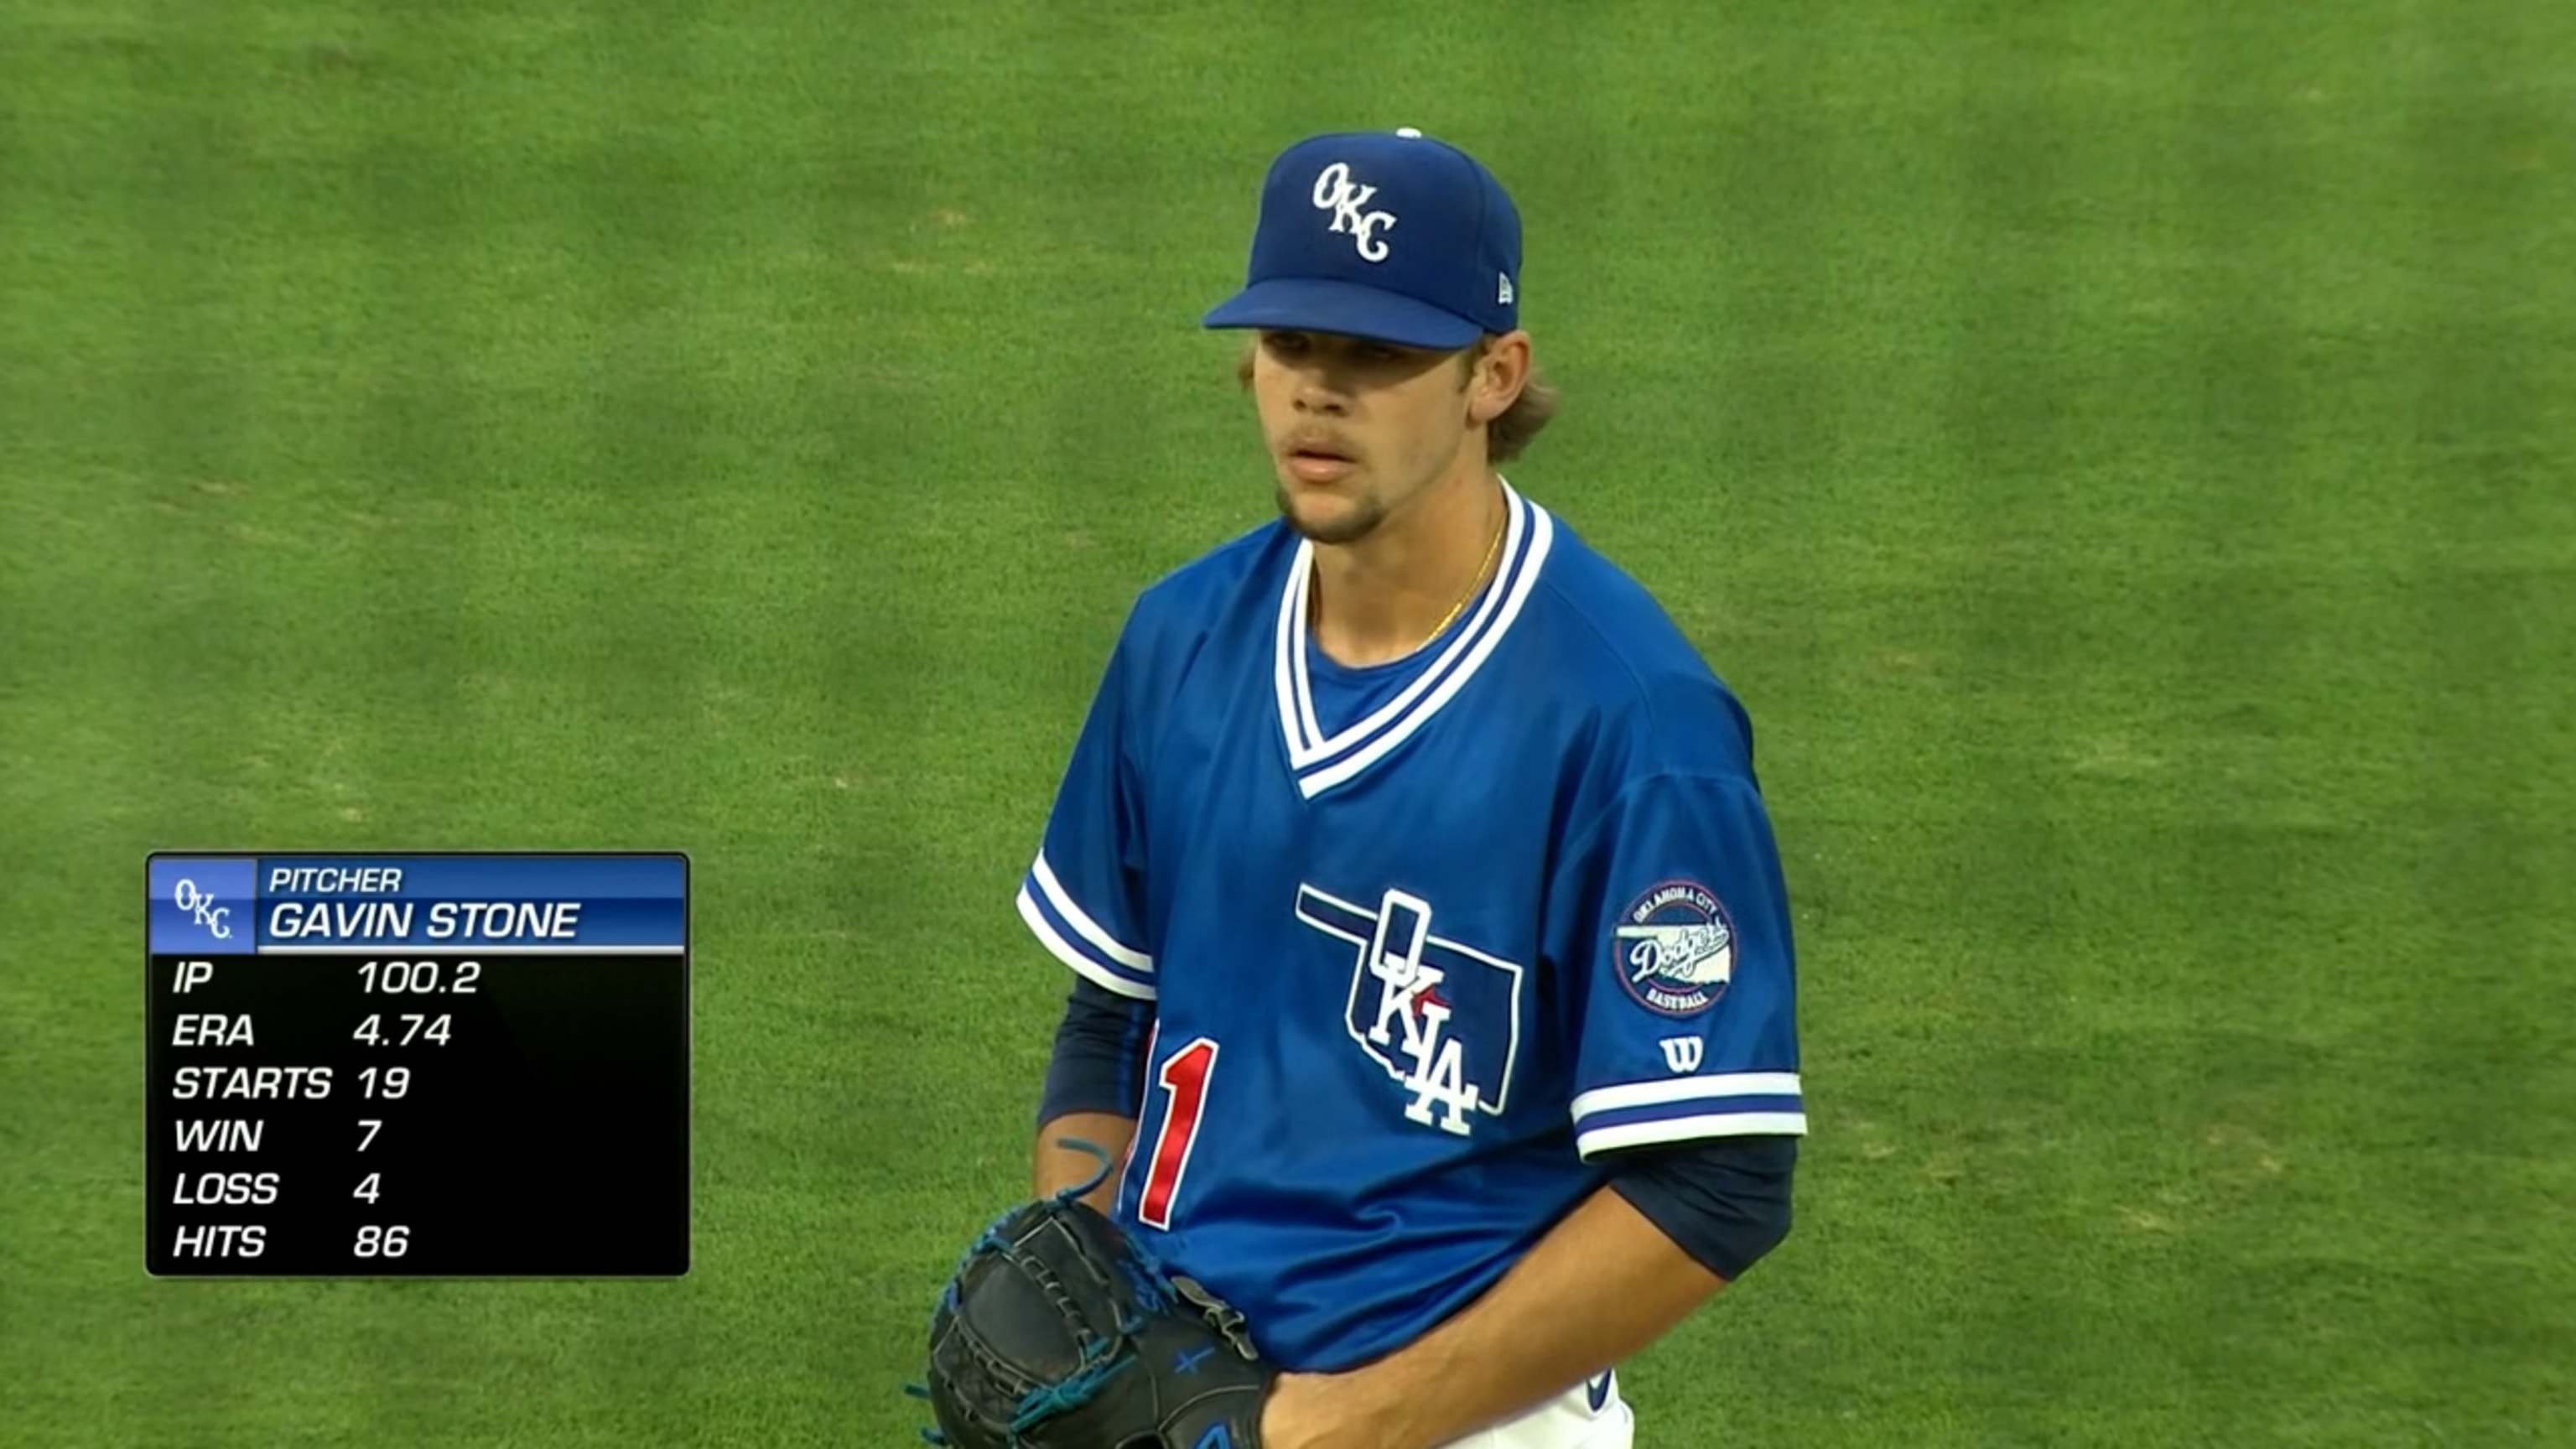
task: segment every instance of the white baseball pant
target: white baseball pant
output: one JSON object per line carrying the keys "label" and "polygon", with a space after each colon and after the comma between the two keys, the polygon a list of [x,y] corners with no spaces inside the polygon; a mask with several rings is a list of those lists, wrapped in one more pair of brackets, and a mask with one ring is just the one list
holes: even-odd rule
{"label": "white baseball pant", "polygon": [[1519,1417],[1453,1441],[1443,1449],[1632,1449],[1634,1413],[1619,1395],[1614,1373],[1608,1373],[1545,1402]]}

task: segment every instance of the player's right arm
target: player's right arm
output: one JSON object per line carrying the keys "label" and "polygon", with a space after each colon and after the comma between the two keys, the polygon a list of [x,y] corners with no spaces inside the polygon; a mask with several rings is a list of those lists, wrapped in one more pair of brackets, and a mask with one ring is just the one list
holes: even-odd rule
{"label": "player's right arm", "polygon": [[1135,749],[1144,732],[1139,629],[1132,615],[1092,702],[1051,809],[1039,853],[1023,879],[1018,911],[1037,942],[1074,974],[1039,1102],[1032,1182],[1040,1197],[1096,1180],[1083,1199],[1106,1213],[1113,1210],[1118,1174],[1136,1130],[1157,988],[1146,917],[1144,802]]}
{"label": "player's right arm", "polygon": [[1133,1117],[1096,1112],[1066,1114],[1040,1128],[1034,1164],[1034,1196],[1045,1197],[1097,1178],[1099,1183],[1080,1199],[1104,1214],[1112,1213],[1117,1187],[1116,1175],[1100,1176],[1100,1160],[1091,1153],[1062,1146],[1067,1140],[1092,1142],[1110,1155],[1111,1164],[1123,1163],[1137,1124]]}
{"label": "player's right arm", "polygon": [[1081,1199],[1104,1213],[1112,1213],[1119,1173],[1134,1135],[1153,1017],[1152,1005],[1104,991],[1086,978],[1077,978],[1058,1029],[1039,1108],[1033,1171],[1034,1195],[1044,1197],[1090,1181],[1098,1184]]}

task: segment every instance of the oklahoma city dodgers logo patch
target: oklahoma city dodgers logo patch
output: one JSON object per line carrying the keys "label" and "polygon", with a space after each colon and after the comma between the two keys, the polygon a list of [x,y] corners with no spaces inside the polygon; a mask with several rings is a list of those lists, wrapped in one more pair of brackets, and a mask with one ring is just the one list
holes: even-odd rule
{"label": "oklahoma city dodgers logo patch", "polygon": [[1713,893],[1693,882],[1677,881],[1655,885],[1630,904],[1613,930],[1621,980],[1631,995],[1650,1010],[1676,1017],[1692,1016],[1715,1004],[1731,980],[1735,941],[1730,921]]}

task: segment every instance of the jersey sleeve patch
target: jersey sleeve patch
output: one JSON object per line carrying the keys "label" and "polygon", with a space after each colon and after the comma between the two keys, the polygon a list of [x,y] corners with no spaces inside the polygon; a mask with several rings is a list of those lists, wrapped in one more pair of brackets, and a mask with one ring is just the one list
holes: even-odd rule
{"label": "jersey sleeve patch", "polygon": [[1733,978],[1736,932],[1721,902],[1709,888],[1688,880],[1658,883],[1632,900],[1613,925],[1609,954],[1626,994],[1650,1011],[1682,1020],[1697,1016],[1715,1006]]}
{"label": "jersey sleeve patch", "polygon": [[1729,1136],[1806,1134],[1795,1019],[1794,952],[1777,851],[1757,789],[1741,775],[1658,774],[1637,779],[1621,790],[1582,850],[1570,852],[1552,887],[1563,926],[1555,938],[1579,1000],[1570,1113],[1579,1155]]}
{"label": "jersey sleeve patch", "polygon": [[1151,1000],[1156,995],[1152,957],[1117,940],[1065,890],[1041,852],[1025,875],[1017,900],[1020,916],[1039,942],[1068,967],[1103,988],[1129,998]]}

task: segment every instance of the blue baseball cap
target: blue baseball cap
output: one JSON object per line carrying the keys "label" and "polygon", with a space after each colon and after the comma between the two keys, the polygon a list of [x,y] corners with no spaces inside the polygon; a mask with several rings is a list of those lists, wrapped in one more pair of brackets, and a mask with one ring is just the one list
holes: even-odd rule
{"label": "blue baseball cap", "polygon": [[1264,182],[1245,288],[1205,315],[1204,327],[1280,329],[1342,334],[1422,348],[1453,350],[1516,327],[1521,228],[1516,206],[1488,170],[1461,150],[1408,128],[1389,133],[1342,133],[1297,142],[1275,159]]}

